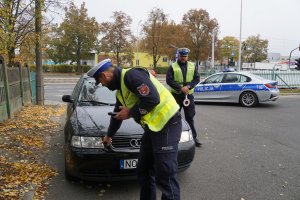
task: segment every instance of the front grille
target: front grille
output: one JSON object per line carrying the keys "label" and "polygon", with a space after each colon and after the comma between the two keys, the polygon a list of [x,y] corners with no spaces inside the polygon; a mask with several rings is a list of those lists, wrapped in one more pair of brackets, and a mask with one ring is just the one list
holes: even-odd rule
{"label": "front grille", "polygon": [[91,169],[82,169],[81,168],[80,173],[82,176],[101,177],[112,177],[129,176],[135,176],[136,174],[136,169],[126,170],[109,170]]}
{"label": "front grille", "polygon": [[[115,148],[121,148],[138,149],[139,147],[139,145],[135,145],[136,143],[136,141],[140,141],[141,137],[141,135],[131,135],[129,136],[115,136],[112,141],[112,147]],[[132,141],[133,140],[135,141]]]}

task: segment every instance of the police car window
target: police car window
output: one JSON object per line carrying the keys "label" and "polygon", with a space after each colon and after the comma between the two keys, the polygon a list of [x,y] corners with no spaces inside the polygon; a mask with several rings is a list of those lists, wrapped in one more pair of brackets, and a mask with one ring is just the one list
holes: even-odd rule
{"label": "police car window", "polygon": [[239,78],[237,74],[226,74],[226,76],[224,80],[225,83],[234,83],[239,82]]}
{"label": "police car window", "polygon": [[210,77],[207,79],[206,79],[204,83],[206,84],[213,83],[221,83],[223,78],[223,74],[218,74],[220,75],[215,75],[211,77]]}
{"label": "police car window", "polygon": [[249,82],[252,80],[248,77],[243,75],[240,75],[240,78],[239,82]]}

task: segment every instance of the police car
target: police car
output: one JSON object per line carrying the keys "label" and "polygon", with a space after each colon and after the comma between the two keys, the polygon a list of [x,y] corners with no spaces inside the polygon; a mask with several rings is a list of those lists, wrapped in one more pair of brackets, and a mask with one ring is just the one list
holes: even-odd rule
{"label": "police car", "polygon": [[194,97],[195,102],[228,102],[239,103],[243,106],[248,107],[252,107],[256,106],[260,102],[272,101],[276,101],[279,97],[279,93],[278,84],[276,81],[268,80],[256,75],[250,73],[244,72],[220,72],[212,75],[208,77],[195,86]]}

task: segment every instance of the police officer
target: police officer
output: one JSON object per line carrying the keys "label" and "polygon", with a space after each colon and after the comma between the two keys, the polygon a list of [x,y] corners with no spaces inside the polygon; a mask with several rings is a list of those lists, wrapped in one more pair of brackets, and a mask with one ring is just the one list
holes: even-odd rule
{"label": "police officer", "polygon": [[[192,132],[196,147],[200,147],[202,145],[199,141],[197,137],[197,133],[194,124],[195,109],[194,98],[193,94],[195,85],[199,83],[200,78],[197,67],[191,62],[188,62],[188,53],[191,51],[187,48],[179,48],[178,51],[179,56],[177,62],[174,62],[168,69],[166,77],[166,83],[170,86],[170,90],[180,107],[180,111],[183,106],[186,121],[187,121],[192,130]],[[183,103],[186,97],[189,99],[190,103],[188,106],[184,106]]]}
{"label": "police officer", "polygon": [[103,140],[103,144],[110,145],[113,137],[121,125],[122,121],[131,117],[144,128],[144,133],[142,137],[137,169],[137,173],[141,188],[140,199],[145,200],[156,199],[156,185],[162,192],[162,199],[180,199],[180,193],[179,184],[177,178],[178,165],[177,161],[178,145],[180,138],[182,129],[181,118],[178,105],[169,91],[155,78],[146,70],[139,68],[128,69],[114,68],[110,59],[105,59],[88,71],[87,75],[95,78],[96,84],[100,83],[104,86],[111,90],[117,90],[116,95],[116,104],[114,110],[117,114],[111,117],[110,123],[107,134]]}

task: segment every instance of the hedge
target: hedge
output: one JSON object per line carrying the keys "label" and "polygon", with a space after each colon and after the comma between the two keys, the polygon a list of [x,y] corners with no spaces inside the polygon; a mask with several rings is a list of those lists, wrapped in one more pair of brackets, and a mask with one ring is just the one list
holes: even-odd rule
{"label": "hedge", "polygon": [[[73,73],[77,72],[77,70],[78,66],[76,65],[62,64],[60,65],[43,65],[43,70],[44,72],[48,72],[65,73]],[[87,72],[91,67],[91,66],[86,65],[82,65],[82,70],[83,72]],[[30,66],[31,71],[36,71],[36,66],[34,65],[32,66]]]}
{"label": "hedge", "polygon": [[[46,72],[64,73],[73,73],[77,72],[78,65],[61,64],[59,65],[43,65],[43,71]],[[156,70],[157,74],[166,74],[168,69],[168,67],[156,67],[155,72]],[[86,65],[82,65],[82,72],[87,72],[91,67],[92,66]],[[31,71],[36,71],[36,67],[37,66],[34,65],[30,66]],[[138,66],[141,67],[143,66]]]}

